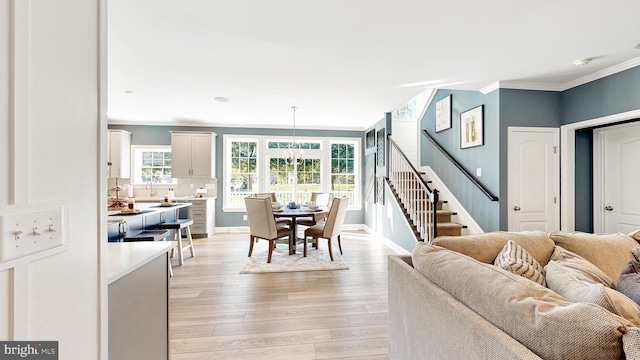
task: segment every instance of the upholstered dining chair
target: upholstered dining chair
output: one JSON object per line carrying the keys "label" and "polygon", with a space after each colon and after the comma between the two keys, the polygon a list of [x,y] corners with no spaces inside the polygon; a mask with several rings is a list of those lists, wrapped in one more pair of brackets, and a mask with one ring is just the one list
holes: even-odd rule
{"label": "upholstered dining chair", "polygon": [[324,238],[328,240],[328,248],[331,261],[333,261],[332,245],[331,242],[333,238],[337,238],[340,252],[342,255],[341,240],[341,232],[345,217],[349,201],[348,197],[344,197],[340,198],[334,198],[326,221],[323,223],[315,225],[305,230],[304,237],[304,249],[303,256],[307,257],[307,248],[308,238],[312,238],[317,247],[319,238]]}
{"label": "upholstered dining chair", "polygon": [[257,239],[263,239],[269,241],[269,250],[267,262],[271,263],[272,253],[277,240],[284,237],[288,237],[289,251],[289,255],[292,254],[295,243],[294,235],[292,229],[288,227],[276,225],[271,204],[271,200],[268,198],[245,197],[245,203],[250,231],[250,244],[248,256],[251,257],[254,243]]}
{"label": "upholstered dining chair", "polygon": [[[272,203],[278,202],[277,197],[275,192],[268,192],[266,193],[256,193],[255,192],[254,197],[261,198],[265,198],[265,197],[270,199]],[[292,221],[291,218],[279,217],[275,220],[278,225],[290,225]],[[282,204],[280,205],[284,206],[286,205]]]}
{"label": "upholstered dining chair", "polygon": [[[318,206],[323,207],[328,207],[331,205],[333,198],[333,194],[331,193],[315,192],[311,192],[310,201],[315,202]],[[318,218],[319,217],[306,217],[297,219],[297,224],[305,226],[313,226],[321,222],[326,220],[326,216]]]}

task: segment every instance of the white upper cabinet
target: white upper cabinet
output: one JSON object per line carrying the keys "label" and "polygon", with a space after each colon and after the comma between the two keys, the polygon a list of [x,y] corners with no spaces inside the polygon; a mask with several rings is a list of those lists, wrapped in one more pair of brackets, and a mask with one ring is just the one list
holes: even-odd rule
{"label": "white upper cabinet", "polygon": [[108,130],[108,161],[112,164],[108,169],[108,178],[131,178],[131,159],[130,155],[131,147],[131,133],[124,130]]}
{"label": "white upper cabinet", "polygon": [[185,177],[215,178],[215,142],[216,134],[208,132],[171,132],[172,168],[172,177],[176,178]]}

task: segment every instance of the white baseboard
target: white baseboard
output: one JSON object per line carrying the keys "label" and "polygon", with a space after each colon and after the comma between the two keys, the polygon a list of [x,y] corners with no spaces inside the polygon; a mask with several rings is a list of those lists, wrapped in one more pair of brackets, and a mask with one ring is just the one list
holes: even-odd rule
{"label": "white baseboard", "polygon": [[474,234],[485,233],[482,229],[452,193],[444,183],[437,175],[430,166],[425,166],[420,169],[432,183],[434,188],[435,188],[440,192],[441,200],[446,200],[448,205],[448,210],[456,212],[455,219],[457,223],[467,226],[466,231],[467,234]]}
{"label": "white baseboard", "polygon": [[389,248],[397,254],[400,255],[411,255],[411,252],[410,252],[403,248],[384,236],[378,235],[377,237],[381,242],[381,243]]}

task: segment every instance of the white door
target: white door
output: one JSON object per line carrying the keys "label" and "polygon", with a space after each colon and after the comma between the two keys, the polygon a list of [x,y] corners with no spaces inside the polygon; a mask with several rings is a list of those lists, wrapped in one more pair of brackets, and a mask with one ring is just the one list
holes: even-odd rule
{"label": "white door", "polygon": [[640,156],[640,124],[633,123],[598,130],[594,130],[594,191],[594,228],[596,232],[612,233],[619,232],[628,233],[640,229],[640,191],[638,187],[638,179],[640,179],[640,168],[638,164]]}
{"label": "white door", "polygon": [[527,231],[538,230],[547,232],[558,229],[559,221],[559,128],[531,128],[509,127],[508,132],[508,211],[509,231]]}

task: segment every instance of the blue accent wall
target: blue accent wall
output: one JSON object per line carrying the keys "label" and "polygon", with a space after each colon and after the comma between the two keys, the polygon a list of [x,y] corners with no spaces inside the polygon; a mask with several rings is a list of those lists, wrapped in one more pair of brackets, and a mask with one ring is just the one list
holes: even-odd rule
{"label": "blue accent wall", "polygon": [[[421,123],[422,127],[455,159],[480,183],[493,195],[499,198],[499,202],[493,202],[476,187],[425,138],[421,139],[422,165],[429,165],[448,186],[451,191],[484,231],[508,230],[508,126],[527,127],[560,127],[560,97],[558,92],[500,89],[487,94],[471,91],[438,90],[424,116]],[[460,149],[460,114],[478,105],[484,105],[484,146]],[[435,103],[452,94],[452,128],[435,133]],[[482,169],[482,177],[475,176],[477,167]]]}
{"label": "blue accent wall", "polygon": [[[291,136],[292,132],[290,129],[246,128],[218,127],[153,126],[137,125],[108,125],[109,129],[123,129],[132,133],[132,145],[171,145],[170,131],[198,131],[213,132],[217,134],[216,145],[216,172],[218,179],[218,189],[215,213],[216,213],[216,227],[232,227],[247,226],[247,222],[243,220],[244,212],[222,212],[224,187],[223,183],[223,158],[224,154],[222,136],[226,134],[243,135],[262,135]],[[364,148],[364,132],[356,131],[314,130],[296,129],[296,136],[339,137],[361,138],[362,148]],[[346,215],[345,224],[364,224],[364,210],[356,211],[349,210]]]}
{"label": "blue accent wall", "polygon": [[508,89],[498,89],[500,100],[500,138],[501,150],[499,154],[500,172],[500,230],[508,230],[508,214],[510,210],[508,207],[508,176],[509,172],[508,163],[508,127],[536,127],[559,128],[561,123],[560,106],[560,93],[551,91],[539,91]]}
{"label": "blue accent wall", "polygon": [[583,129],[575,131],[575,230],[592,233],[594,231],[593,216],[593,129]]}
{"label": "blue accent wall", "polygon": [[[495,91],[485,95],[479,92],[471,91],[438,90],[426,111],[421,122],[421,128],[426,130],[443,148],[471,174],[475,176],[477,167],[482,169],[482,176],[475,179],[495,196],[499,196],[500,182],[500,145],[499,92]],[[484,231],[494,231],[500,229],[500,220],[499,204],[490,200],[438,151],[433,146],[429,140],[422,136],[420,143],[422,165],[429,165],[447,185],[451,191]],[[484,145],[465,149],[460,148],[461,141],[460,128],[460,114],[481,105],[484,105]],[[452,128],[435,133],[435,103],[452,94]]]}
{"label": "blue accent wall", "polygon": [[640,109],[640,66],[639,66],[566,90],[561,93],[561,111],[562,125],[575,123],[581,121],[592,119],[629,111]]}

